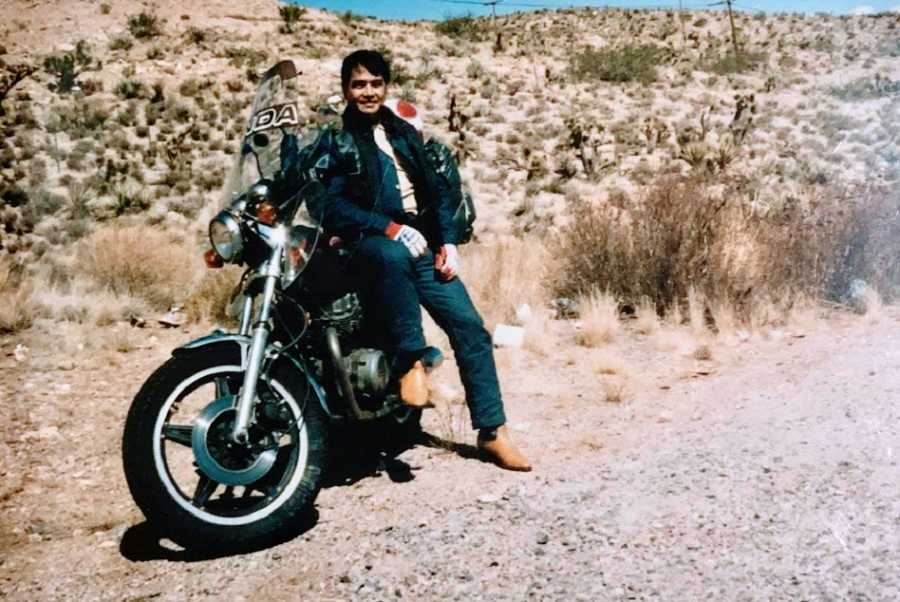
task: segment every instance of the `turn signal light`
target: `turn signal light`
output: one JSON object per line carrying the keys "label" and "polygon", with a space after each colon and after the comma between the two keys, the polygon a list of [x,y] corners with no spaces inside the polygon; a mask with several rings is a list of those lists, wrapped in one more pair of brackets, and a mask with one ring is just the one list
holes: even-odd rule
{"label": "turn signal light", "polygon": [[276,218],[276,208],[271,204],[267,202],[262,202],[257,206],[256,215],[258,221],[269,226],[274,225]]}
{"label": "turn signal light", "polygon": [[224,260],[213,249],[208,249],[210,250],[205,251],[203,255],[206,266],[211,269],[216,268],[221,268],[224,264]]}

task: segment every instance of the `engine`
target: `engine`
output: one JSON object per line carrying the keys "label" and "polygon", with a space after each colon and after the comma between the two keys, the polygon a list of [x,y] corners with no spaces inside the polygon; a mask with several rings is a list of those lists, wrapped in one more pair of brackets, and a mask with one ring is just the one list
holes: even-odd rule
{"label": "engine", "polygon": [[387,358],[381,350],[360,348],[354,350],[347,356],[343,358],[343,363],[355,392],[363,397],[373,399],[382,399],[387,389],[390,377],[390,373]]}
{"label": "engine", "polygon": [[333,327],[343,336],[349,336],[358,332],[362,323],[362,309],[356,293],[349,293],[323,306],[317,313],[316,320],[320,322],[324,328]]}

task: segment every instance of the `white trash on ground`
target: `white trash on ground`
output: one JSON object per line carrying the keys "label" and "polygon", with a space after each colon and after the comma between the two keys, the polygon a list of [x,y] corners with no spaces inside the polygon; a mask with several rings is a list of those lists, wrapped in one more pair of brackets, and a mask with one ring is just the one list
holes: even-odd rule
{"label": "white trash on ground", "polygon": [[500,347],[510,347],[521,348],[524,343],[525,330],[521,327],[512,326],[504,324],[498,324],[495,329],[493,335],[493,345]]}

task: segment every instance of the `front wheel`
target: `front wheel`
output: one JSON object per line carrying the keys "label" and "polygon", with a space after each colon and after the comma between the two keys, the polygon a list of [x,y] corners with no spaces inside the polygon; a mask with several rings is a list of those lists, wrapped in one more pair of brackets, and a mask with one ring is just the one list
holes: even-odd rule
{"label": "front wheel", "polygon": [[243,381],[240,353],[234,345],[221,345],[194,350],[172,357],[151,376],[134,399],[126,421],[123,443],[124,471],[132,496],[151,524],[174,541],[187,548],[208,547],[254,547],[285,539],[294,534],[320,489],[326,458],[327,421],[303,375],[291,369],[275,370],[268,381],[260,380],[255,422],[244,445],[235,444],[230,438],[235,412],[233,403]]}

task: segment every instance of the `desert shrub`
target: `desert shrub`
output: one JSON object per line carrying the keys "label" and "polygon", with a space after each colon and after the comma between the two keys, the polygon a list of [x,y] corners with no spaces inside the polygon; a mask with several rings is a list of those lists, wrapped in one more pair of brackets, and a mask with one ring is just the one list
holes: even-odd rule
{"label": "desert shrub", "polygon": [[158,46],[154,46],[147,50],[146,57],[149,60],[156,60],[162,58],[164,55],[163,49]]}
{"label": "desert shrub", "polygon": [[459,16],[461,17],[447,18],[435,24],[435,31],[439,34],[444,35],[449,37],[473,41],[481,41],[485,34],[483,27],[480,22],[471,15]]}
{"label": "desert shrub", "polygon": [[485,70],[483,65],[473,58],[469,63],[466,68],[466,76],[471,79],[478,80],[482,78],[485,74]]}
{"label": "desert shrub", "polygon": [[198,264],[196,253],[178,238],[174,239],[160,231],[136,226],[128,227],[109,226],[99,229],[79,244],[76,253],[75,271],[97,289],[106,290],[120,296],[126,295],[145,300],[156,309],[166,309],[183,298],[185,291],[191,289]]}
{"label": "desert shrub", "polygon": [[122,50],[126,51],[130,50],[133,46],[133,41],[128,37],[124,35],[120,35],[112,38],[108,44],[108,49],[112,51]]}
{"label": "desert shrub", "polygon": [[636,306],[645,297],[663,312],[686,301],[691,286],[713,304],[727,304],[744,317],[749,316],[757,299],[777,299],[787,304],[799,295],[822,295],[828,293],[829,283],[844,261],[839,253],[849,235],[852,218],[843,208],[845,199],[832,196],[814,199],[807,210],[795,208],[762,216],[750,208],[738,183],[691,178],[663,179],[631,204],[621,203],[598,205],[582,202],[573,205],[571,219],[554,243],[554,255],[560,259],[553,286],[557,294],[573,297],[599,289],[609,291],[616,299]]}
{"label": "desert shrub", "polygon": [[245,66],[253,67],[265,60],[267,56],[265,52],[248,47],[236,46],[229,46],[224,49],[224,57],[228,59],[231,65],[239,68]]}
{"label": "desert shrub", "polygon": [[116,203],[114,209],[115,215],[119,216],[127,214],[139,213],[149,209],[151,203],[146,193],[134,190],[118,189],[115,193],[115,197]]}
{"label": "desert shrub", "polygon": [[109,3],[105,2],[100,4],[100,13],[103,15],[108,15],[111,11],[111,6]]}
{"label": "desert shrub", "polygon": [[115,120],[118,124],[124,127],[130,127],[136,124],[138,116],[135,111],[135,106],[128,106],[121,111],[116,115]]}
{"label": "desert shrub", "polygon": [[187,105],[179,103],[169,103],[165,110],[166,119],[174,121],[178,123],[186,123],[190,121],[192,116],[192,111]]}
{"label": "desert shrub", "polygon": [[36,223],[42,218],[54,214],[65,205],[65,198],[58,194],[50,192],[44,189],[40,189],[34,195],[27,208],[29,215],[33,218]]}
{"label": "desert shrub", "polygon": [[841,299],[846,296],[853,280],[861,279],[869,283],[889,301],[896,301],[900,296],[900,242],[900,190],[895,186],[872,186],[854,195],[845,192],[843,200],[847,214],[847,226],[836,250],[837,258],[834,270],[829,274],[826,291],[830,298]]}
{"label": "desert shrub", "polygon": [[307,9],[291,4],[279,7],[279,15],[283,22],[279,28],[279,32],[287,34],[292,33],[296,24],[305,13]]}
{"label": "desert shrub", "polygon": [[46,128],[49,133],[62,131],[67,133],[72,140],[80,139],[93,134],[102,128],[110,116],[108,109],[100,101],[86,101],[79,98],[70,103],[52,105]]}
{"label": "desert shrub", "polygon": [[179,87],[179,92],[182,96],[189,97],[193,97],[197,96],[210,87],[213,82],[209,80],[200,80],[193,78],[189,78],[183,82]]}
{"label": "desert shrub", "polygon": [[32,300],[33,286],[30,280],[25,274],[23,266],[16,264],[8,257],[0,257],[0,334],[12,334],[26,329],[31,326],[36,315],[36,309]]}
{"label": "desert shrub", "polygon": [[845,101],[858,101],[892,96],[896,96],[900,97],[900,81],[894,81],[889,78],[883,77],[876,73],[874,77],[870,78],[866,77],[857,79],[842,86],[832,88],[830,93],[834,96]]}
{"label": "desert shrub", "polygon": [[662,50],[652,45],[627,45],[620,48],[599,50],[589,49],[577,54],[572,58],[571,69],[575,77],[580,80],[592,80],[597,79],[610,82],[626,82],[637,81],[643,83],[649,83],[656,79],[656,67],[662,62]]}
{"label": "desert shrub", "polygon": [[138,80],[132,79],[123,79],[114,89],[114,93],[118,96],[124,99],[132,99],[146,97],[148,90],[146,85]]}
{"label": "desert shrub", "polygon": [[162,32],[160,19],[155,15],[145,12],[138,13],[140,14],[130,16],[127,21],[127,27],[132,36],[138,39],[147,39],[159,36]]}
{"label": "desert shrub", "polygon": [[201,44],[207,40],[209,36],[209,32],[205,29],[200,28],[191,26],[187,29],[185,33],[185,37],[189,42],[197,45]]}
{"label": "desert shrub", "polygon": [[339,18],[344,25],[351,26],[356,22],[364,20],[366,18],[362,15],[354,14],[350,9],[342,13]]}
{"label": "desert shrub", "polygon": [[764,53],[743,53],[737,56],[733,53],[729,53],[720,57],[709,57],[701,61],[700,69],[714,73],[718,75],[728,75],[753,70],[765,62],[767,58]]}

